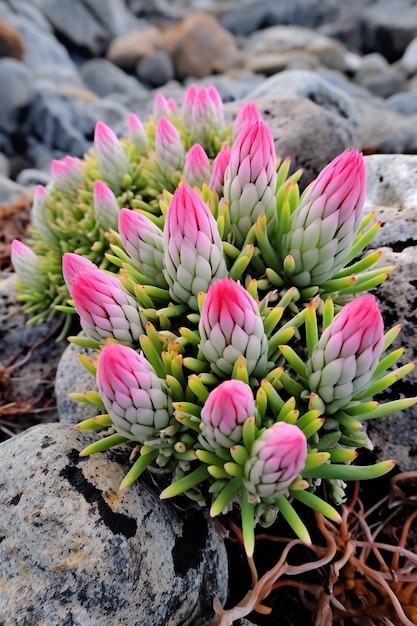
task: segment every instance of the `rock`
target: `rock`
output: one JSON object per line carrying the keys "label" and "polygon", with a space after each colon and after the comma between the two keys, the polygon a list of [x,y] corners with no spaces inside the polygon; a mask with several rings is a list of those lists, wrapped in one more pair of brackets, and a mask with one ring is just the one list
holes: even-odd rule
{"label": "rock", "polygon": [[379,52],[390,62],[394,62],[402,57],[405,50],[410,43],[417,35],[417,6],[407,0],[391,0],[387,2],[383,0],[377,0],[369,6],[365,6],[359,14],[359,27],[362,33],[363,47],[362,52]]}
{"label": "rock", "polygon": [[159,28],[155,26],[146,24],[142,28],[114,38],[110,44],[106,52],[106,58],[117,66],[126,71],[134,71],[136,66],[143,58],[152,54],[161,48],[161,40],[162,34]]}
{"label": "rock", "polygon": [[[288,67],[293,68],[302,66],[312,68],[321,65],[343,72],[348,71],[347,51],[342,44],[309,29],[295,26],[273,26],[254,33],[247,38],[244,44],[244,48],[248,56],[247,64],[249,69],[270,75]],[[277,71],[273,69],[273,61],[276,57]],[[264,64],[269,57],[270,64]]]}
{"label": "rock", "polygon": [[416,87],[413,91],[407,92],[399,93],[387,98],[386,103],[387,107],[391,110],[404,115],[411,115],[417,113],[417,84]]}
{"label": "rock", "polygon": [[88,88],[102,98],[114,94],[122,92],[130,92],[136,96],[141,98],[147,91],[142,87],[134,77],[130,76],[111,62],[105,59],[96,58],[88,61],[82,65],[80,72],[83,79]]}
{"label": "rock", "polygon": [[28,107],[34,96],[35,91],[33,82],[30,71],[23,62],[10,58],[0,58],[0,129],[12,134],[17,129],[19,122],[19,117],[24,109]]}
{"label": "rock", "polygon": [[[417,359],[416,317],[417,285],[415,278],[415,260],[417,252],[417,226],[415,216],[417,208],[417,155],[374,155],[365,157],[367,169],[367,192],[366,211],[374,210],[376,218],[382,220],[382,227],[371,246],[376,248],[381,247],[383,252],[379,265],[397,265],[395,272],[381,285],[374,292],[380,303],[386,329],[400,323],[402,327],[401,333],[394,343],[392,348],[407,347],[404,355],[399,361],[400,365]],[[368,422],[368,433],[375,446],[375,456],[378,461],[384,458],[395,458],[401,471],[415,471],[417,467],[417,424],[416,420],[417,410],[415,406],[391,416]],[[395,384],[386,396],[386,400],[414,396],[417,383],[417,373],[414,369],[408,376]]]}
{"label": "rock", "polygon": [[2,153],[0,153],[0,177],[8,179],[9,178],[10,170],[10,164],[8,158]]}
{"label": "rock", "polygon": [[10,57],[22,61],[25,56],[25,47],[24,42],[20,34],[11,26],[6,22],[0,19],[0,57]]}
{"label": "rock", "polygon": [[[300,185],[304,187],[315,178],[322,169],[334,158],[348,147],[354,146],[357,140],[349,124],[342,120],[335,114],[320,107],[307,100],[293,96],[283,96],[277,97],[251,98],[258,106],[264,120],[268,123],[274,138],[277,155],[283,158],[291,156],[292,171],[301,167],[304,171]],[[242,102],[226,104],[227,115],[233,118],[241,108]]]}
{"label": "rock", "polygon": [[125,624],[147,626],[207,625],[212,609],[212,601],[215,594],[224,603],[227,590],[227,560],[223,541],[204,512],[193,508],[181,510],[170,503],[161,501],[144,479],[120,493],[118,487],[129,466],[128,458],[129,448],[123,447],[81,459],[77,453],[97,438],[97,434],[82,432],[61,424],[49,424],[34,427],[1,444],[0,542],[0,620],[4,626],[22,626],[30,623],[81,626]]}
{"label": "rock", "polygon": [[[196,80],[191,78],[184,81],[184,85],[187,86],[191,84],[195,84],[199,86],[205,86],[214,85],[219,92],[223,101],[226,102],[245,99],[250,92],[257,86],[264,82],[264,77],[246,70],[235,69],[230,71],[226,74],[209,76],[200,80]],[[166,85],[163,90],[166,91]]]}
{"label": "rock", "polygon": [[175,70],[172,60],[164,51],[159,51],[145,57],[140,61],[138,63],[135,70],[137,77],[146,84],[154,88],[162,86],[174,78]]}
{"label": "rock", "polygon": [[394,66],[390,66],[387,60],[378,52],[363,56],[361,64],[354,76],[355,82],[366,88],[374,94],[383,97],[388,97],[405,89],[405,73]]}
{"label": "rock", "polygon": [[50,174],[47,172],[33,168],[28,168],[22,170],[18,175],[16,179],[17,183],[25,187],[40,185],[46,186],[50,180]]}
{"label": "rock", "polygon": [[409,43],[400,61],[401,65],[409,76],[417,73],[417,36]]}
{"label": "rock", "polygon": [[237,65],[241,62],[241,55],[233,36],[219,25],[218,21],[211,15],[203,13],[194,13],[170,28],[165,32],[163,44],[165,50],[172,60],[175,66],[176,76],[179,80],[189,77],[201,78],[213,74],[220,74]]}
{"label": "rock", "polygon": [[55,2],[55,0],[37,0],[38,5],[56,32],[67,39],[73,46],[77,46],[88,51],[92,56],[99,56],[103,54],[114,37],[125,33],[135,28],[136,24],[135,18],[126,6],[124,0],[102,0],[99,5],[93,0],[72,0],[68,2]]}
{"label": "rock", "polygon": [[29,204],[31,201],[31,195],[25,187],[12,181],[8,177],[0,175],[0,217],[9,213],[10,206],[17,204],[23,206]]}
{"label": "rock", "polygon": [[26,50],[25,63],[37,79],[45,78],[56,84],[81,84],[76,66],[65,47],[53,36],[49,24],[43,20],[40,13],[29,14],[27,17],[23,11],[19,14],[10,16],[10,23],[21,35],[24,41]]}
{"label": "rock", "polygon": [[64,351],[58,364],[55,381],[55,394],[57,402],[57,406],[60,422],[64,424],[76,424],[81,421],[95,416],[103,412],[97,407],[87,403],[76,401],[67,396],[70,393],[83,393],[90,390],[98,390],[94,376],[86,370],[79,359],[79,355],[85,355],[90,358],[95,354],[93,350],[83,348],[71,343]]}

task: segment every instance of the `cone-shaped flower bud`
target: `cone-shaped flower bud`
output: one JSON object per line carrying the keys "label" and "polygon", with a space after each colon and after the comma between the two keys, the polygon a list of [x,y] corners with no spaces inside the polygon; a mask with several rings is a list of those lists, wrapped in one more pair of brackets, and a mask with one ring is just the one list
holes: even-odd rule
{"label": "cone-shaped flower bud", "polygon": [[231,147],[226,144],[224,144],[213,161],[211,178],[209,183],[209,187],[217,192],[219,196],[223,195],[224,178],[226,169],[229,163],[230,159],[231,151]]}
{"label": "cone-shaped flower bud", "polygon": [[127,121],[127,133],[129,141],[134,144],[136,150],[139,155],[145,154],[148,148],[149,142],[147,134],[142,122],[139,117],[132,113],[129,113]]}
{"label": "cone-shaped flower bud", "polygon": [[222,132],[225,126],[223,104],[220,94],[214,86],[204,87],[199,88],[194,85],[190,85],[185,92],[182,107],[182,117],[185,124],[190,133],[191,141],[200,143],[206,146],[213,131],[217,136]]}
{"label": "cone-shaped flower bud", "polygon": [[31,211],[31,220],[32,224],[43,241],[56,245],[57,243],[57,238],[51,227],[51,223],[46,213],[46,202],[48,195],[47,189],[43,185],[38,185],[35,190]]}
{"label": "cone-shaped flower bud", "polygon": [[118,189],[125,175],[131,173],[131,165],[127,156],[115,133],[103,122],[100,121],[96,124],[94,136],[94,146],[99,168],[103,178],[114,188]]}
{"label": "cone-shaped flower bud", "polygon": [[325,329],[306,366],[306,371],[311,391],[318,394],[326,405],[326,413],[331,414],[345,406],[358,394],[365,390],[379,361],[380,356],[383,349],[384,337],[383,320],[375,297],[369,294],[360,297],[347,304],[343,308],[335,317],[330,325]]}
{"label": "cone-shaped flower bud", "polygon": [[231,222],[235,237],[235,243],[238,247],[242,245],[249,230],[261,213],[269,213],[274,207],[275,203],[276,169],[275,171],[276,156],[273,138],[267,124],[263,122],[256,122],[252,125],[245,124],[232,147],[229,163],[224,174],[224,197],[229,205]]}
{"label": "cone-shaped flower bud", "polygon": [[158,120],[164,116],[168,116],[176,112],[177,106],[175,100],[172,98],[166,98],[160,91],[156,96],[154,100],[153,107],[153,114],[156,120]]}
{"label": "cone-shaped flower bud", "polygon": [[25,244],[14,238],[11,245],[11,253],[10,251],[12,265],[20,281],[26,286],[36,290],[43,289],[42,283],[43,281],[39,266],[39,260],[34,251]]}
{"label": "cone-shaped flower bud", "polygon": [[207,442],[213,450],[219,447],[228,448],[241,442],[242,436],[242,425],[247,418],[256,415],[256,409],[252,390],[247,384],[239,380],[226,380],[216,387],[209,395],[202,409],[200,426],[203,436],[201,443]]}
{"label": "cone-shaped flower bud", "polygon": [[89,272],[98,269],[94,263],[88,259],[75,253],[65,253],[62,258],[62,268],[63,276],[69,290],[71,291],[73,279],[76,276],[84,272]]}
{"label": "cone-shaped flower bud", "polygon": [[173,411],[170,393],[165,382],[157,376],[150,363],[131,348],[118,344],[109,344],[102,349],[99,360],[96,379],[101,398],[117,432],[126,438],[143,443],[158,436],[159,431],[167,427]]}
{"label": "cone-shaped flower bud", "polygon": [[175,192],[168,209],[164,229],[164,274],[169,287],[171,297],[178,303],[186,303],[193,311],[198,311],[197,297],[200,291],[206,292],[214,279],[226,277],[227,273],[227,268],[223,253],[222,244],[215,220],[208,207],[197,193],[184,182]]}
{"label": "cone-shaped flower bud", "polygon": [[307,454],[307,441],[303,432],[296,426],[282,421],[274,424],[264,432],[253,444],[249,458],[246,462],[244,469],[244,484],[254,502],[264,501],[271,503],[286,492],[291,483],[297,478],[304,467]]}
{"label": "cone-shaped flower bud", "polygon": [[357,149],[347,150],[337,157],[322,171],[303,196],[300,204],[291,215],[291,224],[289,232],[282,238],[281,253],[282,260],[289,255],[294,259],[294,265],[291,269],[291,283],[300,288],[321,284],[330,278],[343,266],[344,260],[349,251],[361,220],[365,197],[366,173],[363,156]]}
{"label": "cone-shaped flower bud", "polygon": [[199,328],[201,340],[200,346],[204,356],[210,364],[213,371],[223,378],[231,374],[236,360],[239,356],[245,356],[249,375],[261,376],[265,374],[267,363],[268,344],[262,320],[257,303],[252,297],[242,286],[231,279],[225,278],[216,281],[210,286],[202,306]]}
{"label": "cone-shaped flower bud", "polygon": [[136,300],[125,290],[117,278],[98,269],[86,270],[72,277],[72,283],[70,293],[80,319],[81,326],[88,337],[96,341],[102,342],[104,338],[109,337],[128,343],[137,343],[140,335],[144,333]]}
{"label": "cone-shaped flower bud", "polygon": [[200,144],[195,143],[186,154],[183,172],[184,179],[189,186],[192,187],[196,186],[201,188],[204,183],[209,183],[211,175],[209,159],[205,151]]}
{"label": "cone-shaped flower bud", "polygon": [[51,163],[51,180],[50,184],[56,189],[67,191],[75,191],[77,188],[83,176],[83,167],[81,161],[78,159],[67,155],[63,160],[53,160]]}
{"label": "cone-shaped flower bud", "polygon": [[126,209],[121,209],[119,216],[119,232],[122,243],[127,253],[141,272],[149,279],[149,283],[161,287],[166,287],[167,283],[163,275],[164,259],[164,241],[163,232],[150,220],[146,217],[132,210]]}
{"label": "cone-shaped flower bud", "polygon": [[262,117],[259,110],[258,106],[253,102],[246,102],[239,111],[235,119],[233,126],[233,140],[235,140],[244,126],[247,124],[253,124],[262,121]]}
{"label": "cone-shaped flower bud", "polygon": [[165,117],[161,117],[158,121],[155,133],[155,148],[158,162],[161,168],[170,172],[177,170],[182,170],[184,164],[185,154],[185,150],[179,132],[171,122]]}
{"label": "cone-shaped flower bud", "polygon": [[117,230],[118,219],[120,210],[116,197],[108,186],[102,180],[96,180],[94,184],[93,193],[93,201],[94,209],[97,221],[100,227],[105,231],[112,229]]}

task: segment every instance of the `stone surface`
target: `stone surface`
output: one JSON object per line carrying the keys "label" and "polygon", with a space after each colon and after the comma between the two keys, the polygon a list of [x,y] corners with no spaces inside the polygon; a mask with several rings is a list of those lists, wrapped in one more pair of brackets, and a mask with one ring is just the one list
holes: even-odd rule
{"label": "stone surface", "polygon": [[177,78],[181,80],[190,76],[200,78],[213,74],[223,73],[228,69],[239,64],[241,56],[233,36],[219,25],[214,17],[204,13],[194,13],[179,22],[165,32],[163,45],[165,50],[174,63]]}
{"label": "stone surface", "polygon": [[144,480],[121,493],[117,488],[129,466],[126,447],[82,458],[77,453],[98,437],[61,424],[38,425],[1,444],[0,513],[0,621],[5,626],[27,626],[31,624],[86,626],[151,626],[206,625],[210,614],[213,596],[217,594],[224,603],[227,587],[227,563],[223,541],[202,511],[194,509],[180,510],[168,502],[162,502]]}
{"label": "stone surface", "polygon": [[79,71],[87,87],[101,98],[122,92],[130,92],[137,97],[142,97],[145,91],[134,77],[129,75],[112,63],[105,59],[96,58],[85,62]]}
{"label": "stone surface", "polygon": [[[386,329],[398,323],[402,323],[402,331],[393,345],[394,349],[403,346],[407,349],[400,361],[400,365],[417,359],[416,315],[417,287],[415,268],[415,260],[417,253],[417,225],[415,217],[417,208],[417,156],[397,155],[375,155],[366,157],[367,173],[367,192],[366,211],[374,210],[376,219],[382,220],[382,226],[371,247],[382,247],[383,253],[379,266],[395,264],[397,268],[391,277],[374,291],[380,303]],[[368,433],[375,446],[375,455],[378,460],[385,458],[395,458],[401,471],[417,470],[417,408],[415,406],[400,413],[369,422]],[[417,373],[414,369],[408,376],[393,386],[386,399],[391,399],[416,395],[417,381]]]}
{"label": "stone surface", "polygon": [[136,76],[143,82],[153,88],[160,87],[164,85],[174,78],[175,74],[175,69],[171,58],[163,51],[156,51],[139,61],[135,69]]}
{"label": "stone surface", "polygon": [[158,27],[151,25],[147,25],[142,28],[114,38],[110,44],[106,52],[106,58],[117,66],[126,71],[133,71],[138,63],[145,57],[153,53],[157,50],[161,48],[161,41],[162,33]]}
{"label": "stone surface", "polygon": [[25,56],[25,46],[23,40],[18,32],[4,20],[0,20],[0,57],[7,57],[14,58],[18,60],[23,60]]}
{"label": "stone surface", "polygon": [[19,117],[24,109],[28,107],[34,96],[35,90],[33,81],[29,70],[24,63],[18,60],[10,58],[0,58],[0,131],[14,132],[17,128],[19,123]]}

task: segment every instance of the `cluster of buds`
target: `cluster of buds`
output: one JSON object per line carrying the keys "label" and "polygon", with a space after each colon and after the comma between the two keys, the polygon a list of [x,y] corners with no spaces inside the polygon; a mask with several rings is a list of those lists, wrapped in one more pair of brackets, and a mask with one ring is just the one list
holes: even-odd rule
{"label": "cluster of buds", "polygon": [[[65,283],[54,295],[54,307],[78,313],[83,335],[71,340],[96,349],[96,357],[86,365],[97,377],[98,391],[73,396],[97,405],[103,413],[80,424],[79,428],[114,428],[114,432],[86,448],[83,455],[134,441],[136,458],[121,487],[128,487],[147,467],[162,468],[172,481],[161,493],[163,499],[183,493],[210,505],[211,515],[218,515],[237,502],[241,510],[244,541],[248,554],[253,554],[255,523],[271,523],[278,511],[298,536],[308,543],[309,533],[292,502],[299,502],[339,521],[338,511],[314,492],[319,481],[328,480],[335,502],[342,502],[344,481],[377,477],[392,469],[392,460],[365,467],[354,463],[359,448],[372,446],[363,430],[363,422],[407,408],[417,401],[413,398],[377,403],[371,399],[411,371],[414,362],[390,371],[403,351],[387,352],[399,331],[399,326],[385,332],[375,297],[361,294],[385,280],[394,267],[373,268],[381,255],[378,251],[356,260],[381,225],[371,216],[363,216],[365,163],[358,150],[348,150],[332,161],[301,195],[298,183],[300,172],[290,173],[290,161],[277,159],[272,135],[253,102],[243,107],[232,129],[225,130],[221,99],[213,88],[191,87],[186,92],[182,108],[158,95],[151,120],[145,125],[133,114],[128,119],[128,138],[120,140],[102,122],[97,125],[93,151],[82,161],[66,160],[48,188],[36,191],[32,248],[15,241],[11,252],[24,297],[36,308],[34,292],[45,284],[35,276],[45,266],[51,278],[62,272]],[[65,237],[67,224],[83,223],[83,238],[73,235],[78,247],[69,249],[71,239]]]}

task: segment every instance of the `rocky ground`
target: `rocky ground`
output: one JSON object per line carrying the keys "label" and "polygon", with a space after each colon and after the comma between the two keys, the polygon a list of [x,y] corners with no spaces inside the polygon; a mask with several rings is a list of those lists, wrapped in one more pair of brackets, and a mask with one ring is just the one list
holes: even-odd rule
{"label": "rocky ground", "polygon": [[[74,550],[74,543],[90,523],[97,528],[104,519],[106,531],[95,538],[89,549],[109,553],[110,558],[83,570],[85,584],[111,561],[117,573],[127,569],[139,580],[138,588],[126,590],[123,575],[105,592],[113,598],[125,593],[121,613],[110,599],[105,622],[99,606],[87,605],[73,586],[69,564],[50,562],[57,544],[46,550],[49,528],[31,537],[31,549],[37,551],[29,573],[41,586],[42,570],[57,567],[63,576],[55,578],[53,597],[45,615],[27,622],[27,608],[21,616],[13,603],[5,610],[4,597],[22,597],[22,573],[9,565],[7,594],[0,597],[0,623],[5,625],[66,624],[133,624],[197,624],[206,601],[200,594],[205,584],[224,601],[227,563],[210,526],[200,543],[206,559],[217,553],[219,574],[203,571],[197,563],[198,574],[192,582],[174,548],[190,519],[172,514],[172,532],[167,540],[168,590],[175,589],[171,621],[149,614],[153,607],[144,607],[140,623],[132,617],[137,609],[131,595],[146,593],[147,581],[139,576],[142,561],[152,574],[152,551],[144,555],[135,530],[129,538],[119,532],[118,520],[110,515],[115,496],[106,481],[97,483],[106,457],[118,473],[122,462],[116,454],[82,463],[71,455],[80,437],[68,426],[82,417],[65,395],[75,383],[84,384],[81,373],[74,376],[74,355],[67,350],[60,364],[54,393],[56,367],[67,342],[56,343],[55,322],[27,327],[16,301],[9,259],[9,248],[12,238],[25,236],[34,184],[48,182],[51,159],[83,155],[91,145],[95,123],[102,119],[119,134],[124,134],[129,111],[146,119],[157,91],[180,100],[188,83],[214,84],[224,99],[231,120],[243,100],[255,100],[273,132],[278,155],[291,156],[293,167],[304,167],[303,185],[310,181],[333,157],[348,147],[356,146],[367,155],[368,182],[367,207],[378,214],[384,225],[374,245],[383,246],[383,263],[399,265],[395,275],[377,291],[386,324],[404,323],[400,344],[408,347],[404,362],[417,359],[415,254],[417,237],[415,214],[417,204],[417,4],[412,0],[294,0],[290,2],[275,0],[100,0],[2,0],[0,7],[0,287],[0,440],[5,440],[34,424],[62,421],[66,427],[38,430],[36,438],[6,440],[0,459],[4,506],[0,526],[17,522],[20,528],[28,516],[36,515],[40,500],[56,504],[62,495],[53,481],[41,493],[36,489],[23,510],[16,506],[25,491],[25,472],[41,485],[45,474],[64,476],[67,511],[81,508],[84,516],[76,530],[64,527],[56,542],[66,541],[79,569],[81,551]],[[415,410],[411,409],[392,420],[369,426],[377,458],[398,458],[400,470],[417,470]],[[128,524],[142,525],[144,514],[132,492],[120,505],[125,516],[138,509]],[[395,393],[414,396],[417,377],[411,374]],[[49,453],[58,445],[67,452],[61,463],[50,460]],[[117,545],[130,554],[123,560],[117,557]],[[27,454],[29,447],[38,445],[41,455]],[[167,603],[163,590],[154,603]],[[94,596],[98,591],[90,587],[85,595]],[[257,623],[275,624],[262,616]],[[62,621],[56,617],[62,608]]]}

